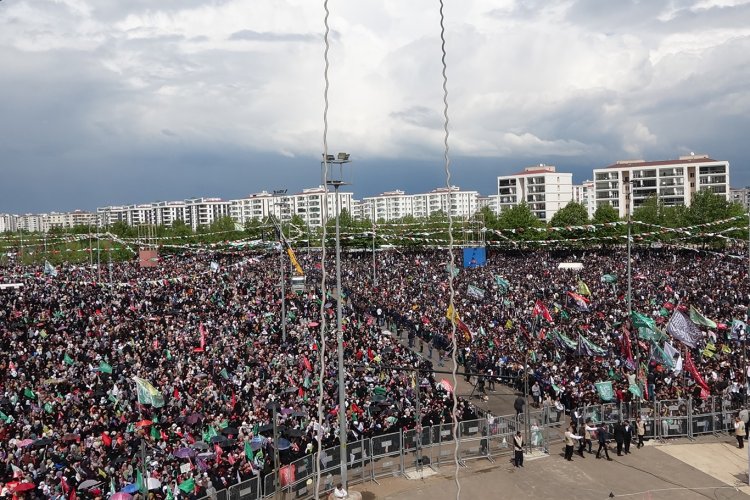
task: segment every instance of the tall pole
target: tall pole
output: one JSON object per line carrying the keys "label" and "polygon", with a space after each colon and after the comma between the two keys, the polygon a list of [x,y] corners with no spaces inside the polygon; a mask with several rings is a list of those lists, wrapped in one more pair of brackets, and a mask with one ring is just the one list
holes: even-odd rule
{"label": "tall pole", "polygon": [[282,335],[282,342],[286,343],[287,331],[286,325],[285,288],[285,271],[283,237],[281,233],[283,227],[279,226],[280,236],[280,250],[279,259],[280,265],[281,295]]}
{"label": "tall pole", "polygon": [[372,265],[373,279],[372,277],[373,286],[377,286],[376,267],[375,244],[375,234],[376,228],[375,223],[373,220],[372,243]]}
{"label": "tall pole", "polygon": [[101,283],[101,270],[100,249],[100,245],[99,226],[97,221],[97,283]]}
{"label": "tall pole", "polygon": [[274,494],[275,498],[278,498],[280,494],[279,488],[280,484],[279,477],[280,462],[279,455],[279,440],[277,422],[277,414],[278,404],[274,401],[272,404],[272,416],[273,420],[272,427],[273,431],[274,447]]}
{"label": "tall pole", "polygon": [[628,285],[627,296],[628,318],[630,318],[632,314],[632,286],[631,251],[631,181],[627,181],[627,196],[626,200],[627,220],[627,287]]}
{"label": "tall pole", "polygon": [[335,228],[336,246],[335,252],[336,256],[337,315],[337,335],[338,369],[339,411],[338,409],[339,423],[340,455],[341,469],[340,475],[342,484],[346,487],[347,483],[347,434],[346,417],[345,394],[345,379],[343,354],[342,303],[342,290],[340,260],[340,211],[339,188],[342,183],[334,183],[335,196],[336,218]]}

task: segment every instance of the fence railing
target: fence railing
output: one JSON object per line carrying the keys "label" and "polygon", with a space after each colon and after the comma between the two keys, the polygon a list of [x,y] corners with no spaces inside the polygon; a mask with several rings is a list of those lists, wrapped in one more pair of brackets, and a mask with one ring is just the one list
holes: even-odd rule
{"label": "fence railing", "polygon": [[[353,441],[348,444],[347,472],[349,485],[375,481],[380,478],[404,475],[408,470],[423,467],[436,468],[457,461],[463,467],[468,460],[486,460],[491,462],[500,457],[512,457],[512,437],[518,431],[526,434],[525,415],[494,416],[486,414],[478,419],[459,422],[457,432],[450,423],[409,430]],[[645,439],[692,438],[700,435],[734,431],[734,417],[740,409],[730,405],[728,400],[717,397],[698,401],[690,399],[649,402],[609,403],[585,406],[576,410],[582,419],[611,426],[621,420],[633,421],[640,416],[645,425]],[[282,499],[307,500],[315,497],[318,469],[321,475],[318,496],[324,499],[340,479],[340,448],[336,446],[301,458],[284,467],[280,486]],[[547,414],[542,411],[529,411],[528,435],[524,437],[529,450],[549,452],[550,445],[562,442],[561,429],[570,421],[564,416],[558,423],[554,409]],[[270,473],[232,486],[217,493],[217,498],[229,500],[266,500],[275,496],[274,474]]]}
{"label": "fence railing", "polygon": [[701,435],[734,432],[734,418],[741,408],[728,400],[717,396],[712,396],[704,400],[684,399],[655,401],[657,402],[608,403],[593,405],[588,405],[578,409],[578,413],[584,421],[589,419],[596,423],[603,422],[610,427],[619,421],[633,421],[640,417],[645,427],[645,439],[665,439],[683,437],[692,439]]}

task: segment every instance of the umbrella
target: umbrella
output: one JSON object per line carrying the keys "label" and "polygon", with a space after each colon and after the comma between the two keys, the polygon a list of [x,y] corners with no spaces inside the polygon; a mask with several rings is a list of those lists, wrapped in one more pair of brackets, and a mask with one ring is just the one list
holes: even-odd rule
{"label": "umbrella", "polygon": [[139,488],[137,484],[126,484],[121,491],[121,493],[124,493],[131,494],[139,491]]}
{"label": "umbrella", "polygon": [[319,326],[319,323],[317,322],[309,322],[308,325],[310,327],[315,327]]}
{"label": "umbrella", "polygon": [[252,438],[250,442],[251,450],[256,451],[262,448],[266,440],[263,436],[257,436]]}
{"label": "umbrella", "polygon": [[289,387],[283,391],[285,392],[283,393],[294,393],[298,391],[298,388],[294,387]]}
{"label": "umbrella", "polygon": [[280,451],[288,449],[291,447],[291,442],[286,439],[280,438],[278,441],[277,446],[278,450]]}
{"label": "umbrella", "polygon": [[292,414],[294,410],[291,408],[284,408],[281,410],[281,414],[284,415],[288,415]]}
{"label": "umbrella", "polygon": [[132,495],[128,493],[122,492],[118,492],[111,496],[109,500],[130,500],[132,499]]}
{"label": "umbrella", "polygon": [[227,437],[222,435],[215,435],[217,436],[213,436],[210,440],[211,443],[214,444],[225,442],[227,439]]}
{"label": "umbrella", "polygon": [[102,484],[101,481],[96,480],[92,479],[88,479],[80,483],[77,489],[83,491],[91,489]]}
{"label": "umbrella", "polygon": [[201,450],[205,450],[209,448],[208,444],[202,441],[199,441],[194,443],[190,446],[194,449]]}
{"label": "umbrella", "polygon": [[290,437],[300,437],[304,435],[304,431],[300,429],[288,429],[283,433],[286,435]]}
{"label": "umbrella", "polygon": [[27,438],[17,442],[16,445],[18,447],[25,447],[30,445],[35,441]]}
{"label": "umbrella", "polygon": [[305,412],[299,411],[295,411],[290,415],[293,417],[306,417],[309,415]]}
{"label": "umbrella", "polygon": [[228,426],[221,430],[222,434],[229,435],[235,435],[235,436],[239,434],[239,432],[237,428]]}
{"label": "umbrella", "polygon": [[195,456],[196,454],[195,450],[191,448],[180,448],[173,452],[173,455],[178,458],[190,458]]}
{"label": "umbrella", "polygon": [[41,448],[47,446],[48,446],[54,443],[54,440],[53,440],[49,438],[41,438],[43,439],[39,439],[32,444],[32,448]]}
{"label": "umbrella", "polygon": [[36,488],[36,484],[29,482],[23,482],[19,484],[14,488],[14,492],[21,492],[28,491],[32,490]]}
{"label": "umbrella", "polygon": [[150,490],[155,490],[161,488],[162,484],[159,480],[153,477],[149,477],[147,480],[147,489]]}
{"label": "umbrella", "polygon": [[273,430],[273,425],[271,424],[265,424],[259,427],[259,432],[261,433],[271,431]]}
{"label": "umbrella", "polygon": [[150,420],[145,419],[140,421],[135,424],[136,427],[147,427],[153,424],[154,423]]}
{"label": "umbrella", "polygon": [[195,424],[203,418],[202,414],[195,412],[197,413],[193,413],[186,418],[186,422],[190,425],[194,425]]}
{"label": "umbrella", "polygon": [[215,457],[213,452],[204,452],[198,454],[197,457],[201,459],[207,459]]}

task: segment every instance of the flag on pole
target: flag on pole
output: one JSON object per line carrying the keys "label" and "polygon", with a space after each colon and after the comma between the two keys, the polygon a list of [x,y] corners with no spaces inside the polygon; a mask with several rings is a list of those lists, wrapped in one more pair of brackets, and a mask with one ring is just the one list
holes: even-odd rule
{"label": "flag on pole", "polygon": [[63,358],[64,363],[68,365],[72,365],[74,364],[74,360],[66,353],[64,355],[64,360]]}
{"label": "flag on pole", "polygon": [[112,367],[104,361],[100,361],[99,367],[99,371],[103,373],[112,374]]}
{"label": "flag on pole", "polygon": [[248,461],[253,461],[254,457],[253,451],[249,441],[246,441],[244,445],[244,452],[246,457]]}
{"label": "flag on pole", "polygon": [[578,308],[583,311],[588,311],[588,304],[590,300],[580,294],[570,291],[566,292],[570,297],[574,299]]}
{"label": "flag on pole", "polygon": [[545,320],[551,323],[554,321],[547,307],[539,300],[537,300],[534,307],[532,311],[532,316],[536,318],[541,315]]}
{"label": "flag on pole", "polygon": [[194,478],[190,478],[178,484],[178,487],[181,491],[187,495],[193,492],[195,488],[195,480]]}
{"label": "flag on pole", "polygon": [[446,318],[450,320],[450,321],[454,323],[458,320],[460,319],[458,314],[453,304],[454,303],[450,303],[447,309],[446,314]]}
{"label": "flag on pole", "polygon": [[680,341],[690,348],[695,348],[698,342],[702,338],[702,334],[693,322],[689,320],[687,316],[679,310],[675,310],[666,327],[666,331],[676,339]]}
{"label": "flag on pole", "polygon": [[735,340],[739,340],[744,334],[747,330],[747,324],[740,320],[733,319],[732,323],[731,332],[731,338]]}
{"label": "flag on pole", "polygon": [[632,310],[631,317],[631,321],[633,325],[638,328],[644,328],[656,331],[657,327],[654,319],[650,318],[650,317]]}
{"label": "flag on pole", "polygon": [[612,284],[617,282],[617,276],[613,274],[603,274],[601,278],[601,282],[603,283],[607,283]]}
{"label": "flag on pole", "polygon": [[162,394],[149,382],[145,379],[138,377],[132,377],[135,382],[136,382],[138,402],[142,404],[150,404],[155,408],[160,408],[164,406],[164,399]]}
{"label": "flag on pole", "polygon": [[202,352],[205,348],[206,334],[206,330],[202,322],[199,324],[200,340],[200,349]]}
{"label": "flag on pole", "polygon": [[502,294],[506,293],[509,289],[510,285],[508,281],[502,277],[498,275],[494,275],[494,279],[496,284],[499,288]]}
{"label": "flag on pole", "polygon": [[220,268],[219,264],[216,262],[212,261],[210,264],[210,268],[213,273],[218,272]]}
{"label": "flag on pole", "polygon": [[227,368],[222,368],[221,372],[220,373],[221,377],[225,379],[225,380],[229,379],[229,375],[226,369]]}
{"label": "flag on pole", "polygon": [[699,387],[700,386],[703,390],[701,396],[702,398],[704,392],[709,393],[709,387],[703,379],[695,366],[690,355],[690,351],[686,351],[685,360],[685,370],[689,373]]}
{"label": "flag on pole", "polygon": [[442,379],[440,383],[440,384],[447,392],[452,393],[453,393],[454,389],[452,385],[448,380],[444,379]]}
{"label": "flag on pole", "polygon": [[45,260],[44,269],[44,274],[50,276],[55,277],[59,274],[57,270],[49,261]]}
{"label": "flag on pole", "polygon": [[689,312],[690,320],[697,325],[702,325],[714,329],[717,327],[717,324],[713,321],[707,318],[700,313],[695,307],[691,305]]}
{"label": "flag on pole", "polygon": [[290,260],[290,261],[294,267],[296,272],[298,276],[304,276],[304,272],[297,260],[295,255],[294,252],[290,246],[287,246],[287,252],[289,256]]}
{"label": "flag on pole", "polygon": [[603,382],[596,382],[595,385],[597,392],[599,396],[602,401],[610,401],[614,399],[614,393],[613,386],[611,381],[605,381]]}
{"label": "flag on pole", "polygon": [[591,293],[589,288],[584,281],[580,280],[578,282],[578,293],[583,296],[587,296],[590,297]]}
{"label": "flag on pole", "polygon": [[467,288],[467,295],[472,298],[479,300],[483,300],[485,296],[485,290],[482,289],[474,285],[469,284]]}
{"label": "flag on pole", "polygon": [[579,355],[592,356],[605,356],[607,353],[607,351],[590,341],[582,334],[579,335],[578,353]]}

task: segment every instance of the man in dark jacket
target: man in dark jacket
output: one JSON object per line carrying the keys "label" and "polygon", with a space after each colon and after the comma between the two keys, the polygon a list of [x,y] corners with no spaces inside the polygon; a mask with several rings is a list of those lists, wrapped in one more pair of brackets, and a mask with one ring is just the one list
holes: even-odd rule
{"label": "man in dark jacket", "polygon": [[598,427],[597,434],[597,438],[599,445],[596,455],[596,459],[600,458],[600,453],[603,449],[607,460],[612,460],[609,456],[607,447],[608,433],[605,423],[600,423]]}
{"label": "man in dark jacket", "polygon": [[614,438],[616,442],[617,448],[617,452],[618,456],[622,456],[622,450],[625,438],[625,432],[626,434],[625,428],[622,421],[618,421],[613,428],[613,432]]}
{"label": "man in dark jacket", "polygon": [[624,433],[624,454],[630,454],[630,447],[631,443],[634,433],[634,426],[630,422],[626,420],[623,425]]}

